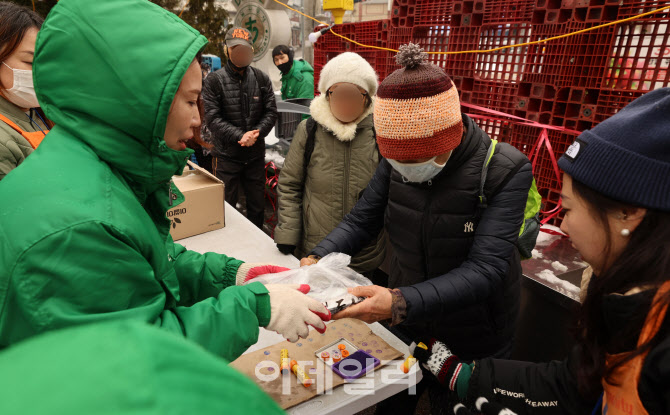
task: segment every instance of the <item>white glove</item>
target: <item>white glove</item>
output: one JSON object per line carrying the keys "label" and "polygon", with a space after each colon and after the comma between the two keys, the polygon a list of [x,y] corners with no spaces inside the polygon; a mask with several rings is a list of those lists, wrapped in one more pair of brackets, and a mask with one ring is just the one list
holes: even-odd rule
{"label": "white glove", "polygon": [[270,322],[266,328],[282,335],[290,342],[295,342],[300,338],[307,338],[309,334],[309,325],[313,326],[319,333],[323,333],[327,330],[324,321],[329,321],[331,316],[329,311],[319,302],[305,295],[310,289],[309,285],[274,284],[276,285],[265,285],[269,292],[271,307],[271,315]]}

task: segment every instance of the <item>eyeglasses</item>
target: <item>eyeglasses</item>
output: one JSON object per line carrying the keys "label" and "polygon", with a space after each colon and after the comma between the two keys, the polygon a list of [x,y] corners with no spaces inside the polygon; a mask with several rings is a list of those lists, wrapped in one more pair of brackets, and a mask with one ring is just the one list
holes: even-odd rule
{"label": "eyeglasses", "polygon": [[359,101],[361,97],[367,97],[369,94],[365,92],[360,92],[359,90],[348,88],[339,88],[327,91],[326,94],[327,99],[337,102],[352,102]]}

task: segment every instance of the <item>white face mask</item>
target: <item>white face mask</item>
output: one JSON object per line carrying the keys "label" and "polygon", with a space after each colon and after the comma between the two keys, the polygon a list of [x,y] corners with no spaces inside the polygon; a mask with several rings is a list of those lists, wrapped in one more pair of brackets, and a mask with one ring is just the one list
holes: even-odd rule
{"label": "white face mask", "polygon": [[[389,162],[395,170],[402,175],[404,180],[408,182],[419,183],[427,182],[434,178],[445,167],[446,163],[440,165],[435,162],[437,156],[427,161],[413,164],[403,163],[396,160],[388,159]],[[450,152],[449,157],[452,156]]]}
{"label": "white face mask", "polygon": [[32,108],[39,107],[33,84],[32,70],[25,70],[15,69],[3,62],[3,64],[13,71],[13,84],[12,88],[3,90],[3,93],[8,100],[20,108]]}

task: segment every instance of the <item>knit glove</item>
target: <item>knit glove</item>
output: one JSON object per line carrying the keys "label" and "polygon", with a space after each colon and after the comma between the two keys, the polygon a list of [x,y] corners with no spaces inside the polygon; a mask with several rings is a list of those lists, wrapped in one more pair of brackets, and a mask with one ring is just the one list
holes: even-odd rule
{"label": "knit glove", "polygon": [[293,255],[296,248],[296,246],[295,245],[277,244],[277,247],[280,252],[285,255],[289,255],[289,254]]}
{"label": "knit glove", "polygon": [[244,263],[240,265],[236,274],[236,285],[242,285],[252,279],[257,277],[261,275],[277,273],[287,271],[291,269],[270,264],[254,263]]}
{"label": "knit glove", "polygon": [[300,338],[307,338],[309,334],[309,326],[314,327],[319,333],[323,333],[327,330],[324,321],[330,321],[331,315],[323,304],[306,295],[310,289],[309,285],[276,284],[265,286],[269,293],[271,309],[270,322],[266,328],[277,332],[291,342],[295,342]]}
{"label": "knit glove", "polygon": [[453,392],[457,392],[460,399],[465,399],[469,382],[472,372],[472,365],[461,360],[449,350],[445,344],[432,338],[428,345],[427,349],[420,347],[415,343],[410,344],[410,353],[428,370],[436,377],[439,382]]}

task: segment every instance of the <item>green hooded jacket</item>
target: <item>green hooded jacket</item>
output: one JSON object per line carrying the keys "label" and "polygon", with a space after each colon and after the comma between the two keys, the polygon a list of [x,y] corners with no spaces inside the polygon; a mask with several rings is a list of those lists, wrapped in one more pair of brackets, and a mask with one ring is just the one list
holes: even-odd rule
{"label": "green hooded jacket", "polygon": [[37,38],[34,80],[38,98],[48,117],[56,124],[37,150],[0,183],[0,198],[4,203],[0,219],[0,349],[45,331],[98,321],[130,318],[149,322],[194,341],[210,351],[232,361],[258,340],[258,327],[269,324],[270,304],[268,292],[260,283],[234,287],[236,273],[242,262],[219,254],[190,252],[172,241],[165,212],[185,200],[171,181],[172,174],[182,171],[192,150],[176,151],[168,148],[163,139],[169,109],[185,72],[207,40],[173,14],[146,0],[118,0],[112,1],[62,0],[52,9]]}
{"label": "green hooded jacket", "polygon": [[18,344],[0,354],[0,413],[28,415],[113,415],[122,414],[145,415],[185,414],[279,414],[284,413],[255,383],[229,366],[225,360],[218,358],[192,343],[142,323],[123,321],[94,324],[51,332]]}
{"label": "green hooded jacket", "polygon": [[314,71],[310,64],[302,59],[299,60],[295,60],[289,72],[281,77],[282,86],[281,89],[282,100],[295,99],[314,99]]}

